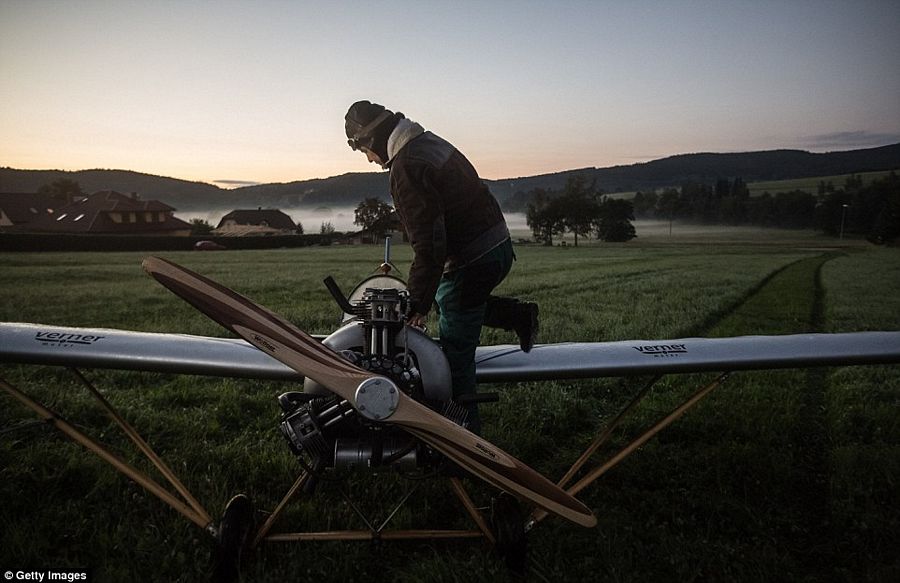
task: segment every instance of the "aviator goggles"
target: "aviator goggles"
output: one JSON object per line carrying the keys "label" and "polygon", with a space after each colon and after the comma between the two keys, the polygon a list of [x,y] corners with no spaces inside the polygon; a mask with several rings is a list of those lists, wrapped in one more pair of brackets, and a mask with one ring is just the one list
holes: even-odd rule
{"label": "aviator goggles", "polygon": [[380,113],[374,120],[365,126],[358,130],[352,138],[348,139],[348,144],[352,150],[357,151],[364,147],[370,147],[372,143],[372,139],[369,134],[380,124],[389,117],[394,114],[386,109]]}
{"label": "aviator goggles", "polygon": [[348,144],[353,151],[359,151],[365,145],[357,138],[348,139]]}

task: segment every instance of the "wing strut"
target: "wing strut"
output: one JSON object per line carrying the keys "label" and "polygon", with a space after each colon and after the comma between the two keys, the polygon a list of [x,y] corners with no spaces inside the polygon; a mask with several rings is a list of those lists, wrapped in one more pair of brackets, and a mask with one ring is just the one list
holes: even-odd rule
{"label": "wing strut", "polygon": [[215,529],[211,517],[171,470],[129,424],[125,421],[79,371],[71,369],[86,386],[107,412],[122,429],[183,497],[183,501],[161,486],[157,482],[110,451],[106,446],[80,431],[54,411],[37,402],[4,380],[0,379],[1,388],[73,440],[97,455],[127,477],[137,483],[195,524],[206,530],[215,536]]}
{"label": "wing strut", "polygon": [[585,464],[597,450],[601,446],[606,443],[611,436],[613,432],[633,409],[640,403],[655,383],[663,377],[659,374],[649,381],[635,396],[623,410],[614,418],[594,441],[585,451],[573,464],[566,474],[562,477],[558,483],[559,487],[565,487],[574,476]]}
{"label": "wing strut", "polygon": [[[576,495],[618,464],[657,434],[671,424],[729,378],[732,372],[723,372],[712,382],[702,387],[665,417],[656,423],[601,465],[595,468],[566,490],[572,497]],[[575,463],[558,484],[563,487],[583,466],[600,445],[605,442],[627,414],[645,397],[648,391],[661,377],[657,376],[648,383],[611,422]],[[526,522],[526,532],[549,515],[543,509],[537,508]]]}

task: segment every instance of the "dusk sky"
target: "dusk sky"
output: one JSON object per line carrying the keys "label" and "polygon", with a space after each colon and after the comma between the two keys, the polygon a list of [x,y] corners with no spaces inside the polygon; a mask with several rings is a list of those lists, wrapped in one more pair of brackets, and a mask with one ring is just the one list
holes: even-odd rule
{"label": "dusk sky", "polygon": [[0,166],[27,169],[117,168],[200,181],[283,182],[377,169],[347,147],[342,118],[351,102],[366,98],[403,113],[460,147],[485,179],[508,178],[590,166],[629,164],[676,154],[705,151],[726,152],[784,148],[829,151],[884,145],[900,141],[900,1],[599,1],[365,2],[0,0]]}

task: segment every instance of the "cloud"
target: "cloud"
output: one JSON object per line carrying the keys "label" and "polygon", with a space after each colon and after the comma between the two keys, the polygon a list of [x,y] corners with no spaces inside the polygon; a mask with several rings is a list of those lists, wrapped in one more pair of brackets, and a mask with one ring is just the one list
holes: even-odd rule
{"label": "cloud", "polygon": [[900,142],[900,133],[879,133],[866,131],[861,131],[837,132],[811,136],[804,140],[804,144],[811,149],[836,148],[857,148],[881,146]]}

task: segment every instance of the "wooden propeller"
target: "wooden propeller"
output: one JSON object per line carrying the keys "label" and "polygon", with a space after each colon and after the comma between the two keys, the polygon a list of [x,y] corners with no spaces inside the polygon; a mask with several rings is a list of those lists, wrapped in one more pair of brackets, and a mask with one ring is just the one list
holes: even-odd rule
{"label": "wooden propeller", "polygon": [[363,416],[373,420],[397,425],[433,447],[465,469],[496,487],[521,497],[548,511],[585,527],[596,526],[596,518],[586,506],[528,466],[490,443],[407,396],[389,379],[357,367],[283,318],[243,296],[203,276],[163,259],[153,257],[143,260],[143,269],[161,284],[215,321],[281,362],[322,385],[349,402]]}

